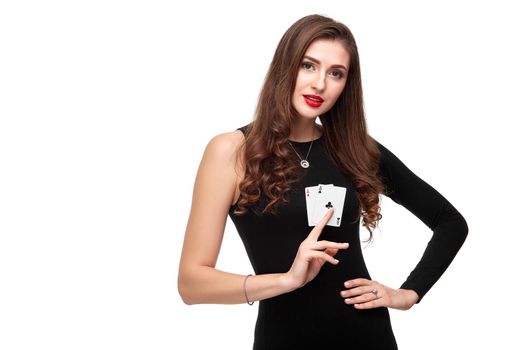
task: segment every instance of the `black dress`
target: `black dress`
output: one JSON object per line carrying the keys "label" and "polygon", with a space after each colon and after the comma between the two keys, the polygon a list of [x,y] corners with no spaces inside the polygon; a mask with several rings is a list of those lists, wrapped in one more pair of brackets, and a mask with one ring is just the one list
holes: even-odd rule
{"label": "black dress", "polygon": [[[328,183],[347,188],[341,227],[325,226],[319,240],[350,243],[350,247],[339,251],[335,256],[340,262],[335,266],[327,262],[313,280],[297,290],[259,301],[258,316],[255,327],[253,350],[328,348],[335,345],[337,349],[398,349],[392,330],[388,308],[384,307],[357,310],[353,305],[346,304],[340,294],[346,280],[358,278],[372,279],[363,259],[359,234],[360,222],[352,223],[358,214],[358,201],[351,185],[328,155],[323,135],[314,141],[308,159],[310,167],[304,170],[304,176],[288,194],[289,203],[278,205],[278,215],[266,214],[259,215],[250,210],[242,216],[233,214],[236,205],[230,208],[229,215],[241,238],[255,273],[260,274],[287,272],[294,261],[299,245],[308,235],[313,227],[308,226],[304,191],[304,187]],[[425,223],[434,232],[421,260],[400,288],[414,290],[420,297],[418,303],[447,268],[465,240],[468,230],[466,220],[441,194],[414,174],[392,153],[376,141],[382,153],[381,174],[390,198],[410,211]],[[291,142],[298,153],[305,157],[311,142]],[[261,212],[267,202],[263,196],[257,206]],[[245,132],[247,125],[237,129]]]}

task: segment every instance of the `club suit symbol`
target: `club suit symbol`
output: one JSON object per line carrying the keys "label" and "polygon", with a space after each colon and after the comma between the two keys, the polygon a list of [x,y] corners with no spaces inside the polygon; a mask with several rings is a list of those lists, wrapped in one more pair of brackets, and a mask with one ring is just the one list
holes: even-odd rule
{"label": "club suit symbol", "polygon": [[332,202],[328,202],[325,206],[327,209],[331,208],[334,206],[330,203]]}

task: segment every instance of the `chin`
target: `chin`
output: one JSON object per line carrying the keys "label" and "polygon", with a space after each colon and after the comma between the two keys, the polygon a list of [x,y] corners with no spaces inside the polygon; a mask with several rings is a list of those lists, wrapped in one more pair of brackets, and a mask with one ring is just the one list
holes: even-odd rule
{"label": "chin", "polygon": [[320,112],[309,110],[303,110],[305,111],[295,108],[295,105],[294,108],[297,113],[301,118],[308,119],[315,119],[316,117],[325,112],[319,111]]}
{"label": "chin", "polygon": [[307,114],[299,112],[298,114],[300,118],[311,120],[315,120],[319,114],[318,113],[312,114],[314,113],[309,113]]}
{"label": "chin", "polygon": [[300,117],[307,119],[316,119],[318,115],[319,116],[327,112],[328,111],[326,107],[322,105],[322,108],[315,108],[317,109],[311,108],[301,108],[303,107],[302,105],[300,109],[298,109],[295,104],[293,107]]}

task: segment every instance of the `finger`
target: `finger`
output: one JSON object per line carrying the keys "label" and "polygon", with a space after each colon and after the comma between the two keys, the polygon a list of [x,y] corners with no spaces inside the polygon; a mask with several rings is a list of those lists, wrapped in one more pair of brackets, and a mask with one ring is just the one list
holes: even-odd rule
{"label": "finger", "polygon": [[330,207],[325,214],[312,230],[308,237],[309,238],[315,240],[316,242],[326,224],[330,219],[334,211],[333,207]]}
{"label": "finger", "polygon": [[339,249],[331,248],[327,248],[324,252],[329,255],[332,256],[333,256],[337,253]]}
{"label": "finger", "polygon": [[353,279],[345,282],[344,285],[348,288],[363,285],[370,285],[374,282],[370,280],[363,278],[356,278],[358,279]]}
{"label": "finger", "polygon": [[366,302],[357,304],[353,304],[356,309],[368,309],[375,308],[383,306],[385,306],[382,300],[380,299],[376,299]]}
{"label": "finger", "polygon": [[326,241],[322,240],[324,241],[318,241],[314,243],[311,245],[311,249],[319,250],[324,249],[332,248],[333,249],[345,249],[349,247],[349,243],[347,242],[336,242]]}
{"label": "finger", "polygon": [[[380,298],[381,300],[381,296],[377,295],[377,296],[373,293],[370,292],[352,297],[346,297],[343,301],[347,304],[353,304],[362,306],[365,305],[364,307],[370,307],[385,306],[384,300],[379,301]],[[341,294],[344,298],[346,292],[342,291]]]}
{"label": "finger", "polygon": [[307,256],[315,258],[320,258],[335,265],[336,264],[340,261],[331,256],[323,252],[312,250],[307,255]]}
{"label": "finger", "polygon": [[354,287],[352,288],[341,292],[342,296],[347,297],[354,297],[366,294],[371,292],[372,288],[369,286],[364,286],[362,287]]}
{"label": "finger", "polygon": [[372,294],[372,289],[368,286],[366,287],[358,287],[347,290],[344,290],[340,292],[341,296],[347,298],[351,298],[355,299],[360,298],[362,299],[358,299],[359,302],[366,301],[373,299],[378,298],[373,292]]}

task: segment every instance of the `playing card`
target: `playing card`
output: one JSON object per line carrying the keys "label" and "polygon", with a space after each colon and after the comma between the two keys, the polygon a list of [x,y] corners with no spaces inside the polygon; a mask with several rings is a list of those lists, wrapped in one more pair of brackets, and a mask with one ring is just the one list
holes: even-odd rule
{"label": "playing card", "polygon": [[346,187],[332,186],[318,186],[317,197],[313,209],[312,223],[316,224],[320,221],[330,207],[334,207],[334,212],[327,224],[329,226],[339,227],[341,223],[345,197],[346,193]]}
{"label": "playing card", "polygon": [[334,185],[332,184],[319,184],[315,186],[313,186],[305,187],[305,194],[306,204],[308,223],[309,226],[315,226],[315,222],[314,224],[313,219],[314,212],[313,212],[317,196],[324,188],[325,187],[330,187]]}

